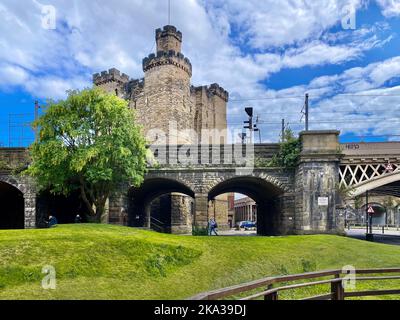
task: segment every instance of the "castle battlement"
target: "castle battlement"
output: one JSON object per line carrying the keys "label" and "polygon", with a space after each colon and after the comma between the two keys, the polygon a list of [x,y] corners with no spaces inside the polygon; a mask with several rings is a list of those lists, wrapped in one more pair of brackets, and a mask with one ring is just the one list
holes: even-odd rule
{"label": "castle battlement", "polygon": [[[150,54],[142,60],[142,66],[144,73],[144,78],[130,78],[116,69],[112,69],[93,75],[93,83],[108,92],[128,101],[129,107],[135,110],[137,123],[141,125],[145,135],[149,134],[150,143],[154,142],[152,136],[155,130],[162,130],[166,135],[168,143],[188,144],[193,143],[199,143],[197,139],[185,130],[193,130],[200,135],[203,129],[214,129],[223,130],[227,129],[226,112],[226,107],[229,96],[228,92],[216,83],[206,86],[200,86],[196,87],[191,85],[192,67],[190,60],[181,53],[182,39],[182,33],[172,26],[168,25],[155,31],[156,48],[154,53]],[[179,134],[169,126],[171,120],[176,123]]]}
{"label": "castle battlement", "polygon": [[184,70],[191,76],[192,74],[192,66],[190,60],[181,53],[173,50],[167,51],[158,51],[157,54],[151,54],[147,57],[143,59],[143,71],[145,72],[155,67],[163,65],[174,65]]}
{"label": "castle battlement", "polygon": [[219,96],[221,98],[225,101],[227,102],[229,99],[229,94],[225,89],[221,87],[216,83],[212,84],[208,87],[208,89],[209,93],[213,95]]}
{"label": "castle battlement", "polygon": [[130,88],[139,87],[143,88],[145,83],[144,82],[144,78],[139,78],[141,79],[136,79],[129,81],[128,87]]}
{"label": "castle battlement", "polygon": [[157,29],[156,32],[156,37],[157,51],[167,51],[173,50],[176,52],[181,52],[182,38],[182,33],[176,29],[176,27],[169,25],[163,27],[163,29]]}
{"label": "castle battlement", "polygon": [[145,83],[144,78],[140,78],[142,79],[138,79],[130,80],[128,84],[127,85],[127,92],[128,92],[133,96],[131,97],[136,97],[142,93],[144,89]]}
{"label": "castle battlement", "polygon": [[116,68],[112,68],[107,71],[102,71],[101,73],[97,73],[93,75],[93,83],[96,85],[101,85],[106,83],[115,81],[121,84],[125,84],[125,83],[129,82],[129,76],[124,73],[122,73],[118,70]]}
{"label": "castle battlement", "polygon": [[229,98],[229,94],[225,89],[221,87],[216,83],[215,83],[208,86],[202,86],[194,87],[192,88],[196,91],[200,91],[205,90],[206,94],[210,97],[213,96],[217,96],[224,100],[226,102],[228,102]]}
{"label": "castle battlement", "polygon": [[161,28],[156,29],[156,40],[158,40],[161,38],[168,37],[170,36],[175,38],[179,41],[182,42],[182,33],[176,29],[176,27],[170,25],[166,25],[168,26],[164,26],[161,30]]}

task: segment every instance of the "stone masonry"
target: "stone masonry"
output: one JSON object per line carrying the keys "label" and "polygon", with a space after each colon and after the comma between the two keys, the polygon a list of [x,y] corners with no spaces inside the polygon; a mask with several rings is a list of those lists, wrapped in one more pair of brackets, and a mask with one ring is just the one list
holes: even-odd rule
{"label": "stone masonry", "polygon": [[[174,218],[177,223],[172,222],[171,226],[176,232],[183,233],[188,231],[187,227],[192,223],[196,226],[202,228],[206,226],[209,218],[215,213],[208,203],[220,194],[227,192],[238,192],[246,194],[257,202],[258,232],[264,235],[302,234],[315,233],[339,233],[343,231],[343,222],[336,209],[337,199],[338,168],[341,157],[338,147],[338,131],[311,131],[300,133],[302,148],[301,156],[298,165],[293,169],[274,168],[257,165],[248,172],[238,173],[237,168],[242,166],[236,163],[229,164],[222,161],[218,164],[193,164],[189,166],[173,165],[165,165],[159,168],[152,168],[146,175],[143,185],[134,190],[127,185],[121,185],[121,191],[109,200],[109,223],[132,225],[136,216],[138,216],[138,226],[145,226],[149,224],[147,212],[149,203],[155,194],[182,194],[194,200],[192,205],[183,198],[174,198],[175,213],[186,208],[188,215],[180,214]],[[25,209],[24,216],[26,229],[37,226],[36,204],[37,194],[34,181],[26,177],[14,174],[11,170],[3,168],[0,173],[0,184],[12,186],[16,191],[22,193]],[[278,145],[255,145],[255,157],[268,161],[278,149]],[[0,157],[9,162],[18,158],[29,160],[25,149],[15,150],[11,153],[9,148],[0,149]]]}
{"label": "stone masonry", "polygon": [[[129,101],[129,106],[136,111],[136,120],[142,126],[148,142],[153,145],[161,145],[170,144],[174,145],[198,143],[200,138],[206,143],[226,143],[226,131],[227,127],[226,114],[226,106],[229,96],[227,92],[217,84],[196,87],[191,85],[192,67],[190,60],[181,53],[182,43],[182,33],[173,26],[166,26],[162,29],[157,29],[155,33],[156,45],[156,51],[143,59],[143,65],[144,79],[131,79],[125,74],[114,68],[94,75],[93,80],[94,84]],[[178,225],[191,221],[183,218],[190,215],[191,204],[181,206],[185,202],[191,202],[190,197],[184,200],[175,195],[170,195],[171,208],[169,208],[172,218],[171,225],[175,225],[174,230],[188,230],[188,225]],[[218,212],[221,228],[226,228],[228,219],[228,204],[226,195],[217,196],[218,204]],[[215,129],[220,130],[221,134],[216,141],[206,131]],[[217,203],[213,201],[209,204],[213,206]],[[169,202],[161,201],[165,204]]]}
{"label": "stone masonry", "polygon": [[[98,86],[123,98],[128,100],[131,108],[135,109],[138,123],[142,125],[149,143],[156,144],[197,144],[204,129],[227,130],[226,111],[226,106],[229,96],[228,92],[216,84],[195,87],[191,85],[192,67],[190,60],[181,53],[182,33],[172,26],[167,26],[156,30],[156,52],[143,59],[144,79],[131,79],[125,74],[114,68],[93,75],[93,83]],[[216,143],[226,143],[223,138]],[[197,137],[192,134],[197,133]]]}

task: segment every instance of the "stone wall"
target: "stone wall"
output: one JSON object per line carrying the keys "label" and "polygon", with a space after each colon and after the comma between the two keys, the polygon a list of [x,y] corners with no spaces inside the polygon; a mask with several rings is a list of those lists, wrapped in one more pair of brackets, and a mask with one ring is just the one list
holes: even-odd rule
{"label": "stone wall", "polygon": [[229,229],[228,218],[228,196],[227,194],[223,194],[216,197],[210,201],[209,202],[208,206],[209,218],[213,218],[217,222],[219,231],[220,230],[225,230]]}
{"label": "stone wall", "polygon": [[337,194],[337,189],[339,182],[339,166],[341,155],[339,151],[338,136],[339,132],[335,131],[310,131],[300,133],[300,137],[302,145],[302,150],[299,163],[296,169],[296,180],[295,184],[296,196],[295,204],[296,208],[296,213],[295,228],[297,233],[333,232],[337,232],[339,224],[336,208]]}
{"label": "stone wall", "polygon": [[[216,129],[223,131],[227,129],[226,116],[226,104],[230,95],[216,83],[209,86],[191,87],[192,66],[189,59],[181,53],[182,43],[182,33],[172,26],[167,26],[156,30],[156,53],[152,53],[143,59],[144,79],[130,80],[128,76],[113,68],[94,75],[93,80],[94,84],[129,101],[130,107],[136,110],[136,116],[138,124],[142,125],[144,135],[148,137],[149,143],[164,144],[183,144],[198,143],[203,129],[211,130]],[[226,132],[223,132],[223,136],[212,143],[226,143]],[[163,134],[167,134],[167,141],[163,140]],[[193,136],[192,132],[196,132],[198,136]]]}
{"label": "stone wall", "polygon": [[[191,113],[193,108],[192,102],[190,98],[190,79],[187,72],[173,65],[164,65],[154,67],[146,72],[145,76],[144,97],[137,102],[136,109],[136,113],[138,121],[143,126],[150,143],[163,144],[163,143],[174,144],[186,144],[191,143],[191,133],[193,118]],[[168,141],[162,140],[165,134]]]}
{"label": "stone wall", "polygon": [[171,204],[170,208],[164,208],[166,209],[170,209],[171,213],[171,233],[178,234],[187,234],[192,232],[192,216],[193,200],[191,197],[179,194],[174,194],[174,193],[170,195],[171,199]]}
{"label": "stone wall", "polygon": [[28,177],[15,176],[9,171],[0,171],[0,182],[8,184],[12,186],[21,192],[23,196],[24,200],[24,224],[25,228],[35,228],[37,224],[36,213],[36,189],[34,181]]}

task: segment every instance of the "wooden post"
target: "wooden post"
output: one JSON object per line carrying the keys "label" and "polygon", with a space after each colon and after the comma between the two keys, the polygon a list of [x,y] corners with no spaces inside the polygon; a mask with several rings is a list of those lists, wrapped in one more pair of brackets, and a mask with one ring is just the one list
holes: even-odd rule
{"label": "wooden post", "polygon": [[[267,301],[277,301],[278,299],[278,292],[275,292],[268,294],[264,296],[264,300]],[[271,290],[273,287],[273,285],[272,284],[268,285],[268,286],[267,290]]]}
{"label": "wooden post", "polygon": [[344,289],[342,283],[342,281],[331,282],[331,288],[332,300],[344,300]]}

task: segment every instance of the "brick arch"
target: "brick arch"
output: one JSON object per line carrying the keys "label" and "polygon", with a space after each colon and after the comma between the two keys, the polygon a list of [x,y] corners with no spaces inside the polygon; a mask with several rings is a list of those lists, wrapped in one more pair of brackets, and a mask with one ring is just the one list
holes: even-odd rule
{"label": "brick arch", "polygon": [[238,177],[242,177],[257,178],[262,180],[270,184],[274,187],[279,189],[283,192],[288,192],[290,191],[288,187],[282,182],[277,178],[263,172],[257,172],[252,175],[244,176],[239,176],[232,174],[217,177],[205,185],[205,192],[209,192],[221,183]]}
{"label": "brick arch", "polygon": [[26,188],[24,186],[24,184],[19,181],[14,177],[10,176],[0,176],[0,182],[2,182],[10,185],[18,190],[23,194],[27,193],[26,192]]}
{"label": "brick arch", "polygon": [[[189,180],[188,178],[181,175],[167,174],[150,174],[145,177],[145,178],[143,183],[150,180],[156,179],[160,179],[171,180],[173,181],[181,184],[195,193],[196,189],[194,182]],[[132,186],[128,187],[132,189]]]}
{"label": "brick arch", "polygon": [[0,180],[1,190],[0,195],[2,210],[0,217],[0,229],[24,229],[26,226],[26,208],[27,210],[26,197],[27,193],[25,191],[24,184],[19,181],[15,178],[11,176],[7,176],[1,175]]}
{"label": "brick arch", "polygon": [[[176,193],[185,195],[189,197],[195,198],[195,192],[191,184],[185,179],[178,175],[171,175],[164,172],[147,175],[144,181],[139,187],[131,187],[128,192],[127,204],[128,224],[135,227],[148,227],[158,231],[169,232],[174,231],[187,233],[189,227],[184,218],[178,218],[172,210],[173,203],[178,204],[184,203],[179,199],[185,199],[179,195],[175,195],[180,201],[175,201],[171,198],[162,196],[170,195]],[[159,204],[155,204],[155,211],[152,212],[152,201],[158,198],[160,199]],[[165,206],[163,211],[162,206]]]}
{"label": "brick arch", "polygon": [[276,187],[280,188],[281,190],[285,192],[289,192],[290,190],[286,185],[277,178],[270,175],[268,175],[265,173],[260,173],[258,177],[270,183]]}

